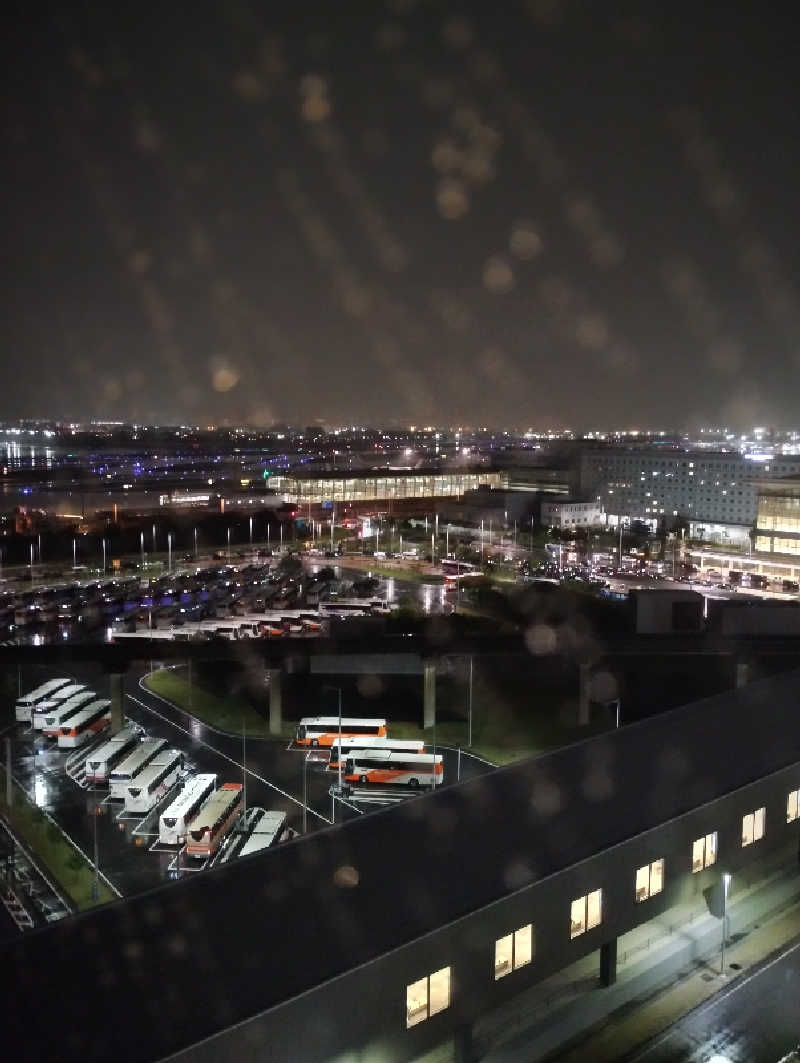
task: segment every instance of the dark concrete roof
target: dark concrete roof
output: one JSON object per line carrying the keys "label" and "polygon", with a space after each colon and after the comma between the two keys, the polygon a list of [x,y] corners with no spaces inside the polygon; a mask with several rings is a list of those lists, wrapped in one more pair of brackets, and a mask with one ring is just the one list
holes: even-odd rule
{"label": "dark concrete roof", "polygon": [[796,711],[800,674],[792,673],[697,703],[322,832],[245,861],[209,872],[29,935],[3,950],[3,968],[14,977],[13,1010],[20,1031],[15,1058],[99,1060],[153,1060],[279,1003],[509,893],[510,889],[553,873],[780,768],[800,761],[800,735]]}

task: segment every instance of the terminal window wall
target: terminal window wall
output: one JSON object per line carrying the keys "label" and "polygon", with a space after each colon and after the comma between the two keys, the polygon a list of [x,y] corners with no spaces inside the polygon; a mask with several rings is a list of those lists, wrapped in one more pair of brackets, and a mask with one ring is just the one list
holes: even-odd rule
{"label": "terminal window wall", "polygon": [[792,822],[800,818],[800,789],[789,792],[787,800],[787,823]]}
{"label": "terminal window wall", "polygon": [[602,890],[598,889],[573,901],[571,907],[570,935],[573,939],[600,924],[602,919]]}
{"label": "terminal window wall", "polygon": [[762,807],[754,812],[744,815],[742,821],[742,847],[749,845],[763,838],[765,825],[765,808]]}
{"label": "terminal window wall", "polygon": [[663,888],[664,868],[664,860],[662,858],[636,870],[635,896],[636,902],[642,902],[661,892]]}
{"label": "terminal window wall", "polygon": [[533,931],[532,924],[528,924],[518,930],[497,940],[495,948],[495,981],[531,962],[533,954]]}
{"label": "terminal window wall", "polygon": [[761,499],[758,507],[757,526],[766,530],[772,530],[780,532],[800,534],[800,497],[777,496],[772,498],[768,496]]}
{"label": "terminal window wall", "polygon": [[710,866],[716,862],[717,852],[717,833],[716,831],[696,840],[693,845],[692,858],[692,873],[697,873]]}
{"label": "terminal window wall", "polygon": [[450,983],[451,971],[450,967],[445,967],[407,986],[407,1029],[448,1008],[450,1003]]}

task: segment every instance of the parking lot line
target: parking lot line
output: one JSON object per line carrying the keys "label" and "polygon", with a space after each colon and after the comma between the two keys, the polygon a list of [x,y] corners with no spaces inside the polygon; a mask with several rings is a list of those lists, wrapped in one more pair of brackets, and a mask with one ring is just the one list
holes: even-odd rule
{"label": "parking lot line", "polygon": [[[190,731],[164,716],[156,710],[129,693],[125,692],[127,697],[142,708],[151,713],[169,725],[181,731],[197,742],[229,762],[241,771],[244,766],[203,739],[193,736]],[[247,773],[300,807],[304,808],[302,802],[260,775],[247,768]],[[307,811],[329,825],[332,821],[311,807],[307,805]],[[172,708],[171,702],[148,690],[149,695],[157,698]]]}

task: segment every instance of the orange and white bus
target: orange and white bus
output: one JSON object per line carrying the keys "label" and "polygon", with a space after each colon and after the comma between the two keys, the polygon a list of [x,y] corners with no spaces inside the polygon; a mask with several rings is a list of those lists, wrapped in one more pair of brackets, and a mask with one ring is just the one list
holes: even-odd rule
{"label": "orange and white bus", "polygon": [[354,751],[374,748],[413,753],[424,753],[424,741],[411,739],[394,739],[373,737],[349,738],[343,738],[340,745],[337,733],[336,739],[331,746],[327,768],[333,770],[338,769],[340,750],[344,760]]}
{"label": "orange and white bus", "polygon": [[31,719],[32,727],[36,730],[42,730],[45,725],[45,721],[48,716],[53,714],[54,710],[61,707],[68,701],[82,693],[88,694],[94,697],[94,692],[88,691],[84,684],[71,683],[52,693],[44,700],[38,703],[32,708]]}
{"label": "orange and white bus", "polygon": [[81,745],[110,724],[111,716],[110,708],[111,704],[110,699],[98,699],[91,702],[76,715],[63,723],[58,734],[58,748],[71,748]]}
{"label": "orange and white bus", "polygon": [[346,758],[344,781],[351,785],[370,786],[404,786],[414,789],[439,786],[443,781],[443,757],[439,754],[417,754],[388,750],[366,749],[355,751]]}
{"label": "orange and white bus", "polygon": [[47,681],[32,691],[18,698],[16,702],[15,711],[16,720],[20,722],[31,722],[34,707],[44,701],[51,698],[55,692],[71,684],[72,680],[68,678],[60,678]]}
{"label": "orange and white bus", "polygon": [[321,747],[329,747],[340,738],[387,737],[387,721],[383,719],[355,718],[343,718],[335,717],[309,717],[301,719],[296,730],[296,741],[299,746]]}
{"label": "orange and white bus", "polygon": [[[88,690],[83,691],[42,712],[40,729],[46,737],[57,737],[62,727],[77,716],[86,706],[97,699],[96,692]],[[38,721],[40,709],[44,709],[44,703],[34,709],[34,716]]]}
{"label": "orange and white bus", "polygon": [[214,854],[240,812],[242,804],[242,785],[237,783],[226,783],[207,799],[188,828],[185,850],[186,856],[199,857],[208,857]]}

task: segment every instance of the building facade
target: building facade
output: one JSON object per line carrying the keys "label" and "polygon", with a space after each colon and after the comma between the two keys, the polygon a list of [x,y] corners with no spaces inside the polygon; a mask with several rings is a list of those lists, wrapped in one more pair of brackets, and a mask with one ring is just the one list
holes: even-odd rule
{"label": "building facade", "polygon": [[281,475],[273,477],[271,485],[284,501],[298,506],[357,503],[387,503],[410,500],[458,498],[468,491],[484,487],[498,489],[505,486],[507,477],[504,473],[486,468],[477,470],[381,470],[355,475],[351,472],[336,475],[329,473],[305,476]]}
{"label": "building facade", "polygon": [[554,528],[565,529],[581,527],[596,527],[605,525],[605,515],[601,506],[595,501],[584,502],[571,499],[543,499],[541,505],[541,523],[546,526]]}
{"label": "building facade", "polygon": [[[762,482],[785,476],[800,475],[800,459],[783,457],[764,462],[750,460],[736,453],[671,450],[610,448],[583,452],[580,461],[580,492],[582,497],[591,498],[601,505],[614,524],[620,518],[656,522],[662,518],[683,517],[691,522],[751,528],[757,514],[759,486]],[[735,529],[729,533],[735,538]]]}
{"label": "building facade", "polygon": [[790,477],[785,480],[777,480],[763,485],[760,489],[758,498],[755,541],[754,545],[756,552],[789,555],[800,555],[800,477]]}

